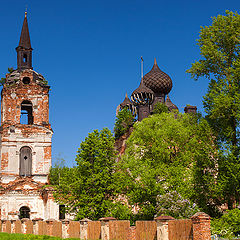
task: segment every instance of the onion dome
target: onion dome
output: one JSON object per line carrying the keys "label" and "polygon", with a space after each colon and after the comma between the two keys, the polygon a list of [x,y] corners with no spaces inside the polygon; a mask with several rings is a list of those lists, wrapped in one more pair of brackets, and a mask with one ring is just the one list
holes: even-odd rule
{"label": "onion dome", "polygon": [[176,110],[178,110],[178,108],[175,104],[174,105],[167,94],[166,102],[165,100],[165,105],[168,107],[169,111]]}
{"label": "onion dome", "polygon": [[145,85],[142,79],[139,87],[132,93],[131,98],[132,102],[136,105],[139,105],[152,104],[152,103],[154,99],[154,94],[152,90],[145,86]]}
{"label": "onion dome", "polygon": [[155,93],[160,93],[167,94],[171,91],[172,87],[172,81],[170,77],[167,74],[160,70],[161,69],[157,66],[156,57],[154,60],[154,64],[150,72],[149,72],[145,75],[143,79],[145,86],[149,88]]}
{"label": "onion dome", "polygon": [[128,97],[127,93],[126,93],[124,101],[120,104],[120,108],[121,110],[125,108],[125,107],[129,109],[134,116],[136,116],[136,108],[133,103],[132,103]]}

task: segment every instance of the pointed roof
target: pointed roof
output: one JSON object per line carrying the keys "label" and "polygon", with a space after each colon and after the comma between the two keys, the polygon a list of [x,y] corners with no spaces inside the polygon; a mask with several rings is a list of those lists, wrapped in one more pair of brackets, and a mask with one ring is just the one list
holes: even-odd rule
{"label": "pointed roof", "polygon": [[178,107],[174,104],[172,102],[169,97],[169,96],[168,94],[165,102],[165,105],[168,107],[170,111],[174,109],[177,109],[178,111]]}
{"label": "pointed roof", "polygon": [[27,49],[32,49],[31,47],[30,36],[28,26],[27,18],[27,14],[25,11],[25,16],[23,24],[20,38],[19,45],[18,47],[21,47]]}
{"label": "pointed roof", "polygon": [[122,107],[122,108],[128,105],[132,105],[132,103],[128,97],[127,93],[126,93],[124,101],[119,105]]}

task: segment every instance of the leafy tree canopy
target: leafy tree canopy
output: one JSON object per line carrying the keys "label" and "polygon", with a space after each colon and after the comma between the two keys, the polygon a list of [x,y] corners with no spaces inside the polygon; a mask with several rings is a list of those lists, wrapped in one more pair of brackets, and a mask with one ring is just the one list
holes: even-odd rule
{"label": "leafy tree canopy", "polygon": [[214,130],[214,134],[217,138],[218,143],[223,152],[224,158],[220,163],[219,171],[219,175],[222,181],[222,188],[225,198],[227,198],[228,206],[231,210],[234,202],[239,202],[240,168],[239,155],[240,151],[239,138],[240,108],[240,21],[240,14],[227,11],[225,16],[220,15],[212,19],[212,25],[201,28],[198,44],[200,48],[202,59],[192,64],[192,66],[188,71],[195,80],[199,79],[199,77],[205,77],[210,80],[208,90],[203,101],[204,107],[207,114],[206,118]]}
{"label": "leafy tree canopy", "polygon": [[89,134],[81,144],[76,157],[77,166],[64,172],[60,177],[58,186],[56,188],[55,196],[59,203],[66,204],[68,213],[74,213],[77,219],[89,218],[95,220],[105,216],[113,215],[121,219],[122,218],[129,219],[129,210],[124,205],[119,202],[114,203],[114,199],[116,196],[116,191],[114,175],[115,171],[114,169],[116,156],[114,148],[114,138],[110,130],[106,129],[100,131],[96,130]]}
{"label": "leafy tree canopy", "polygon": [[176,118],[172,112],[153,115],[134,125],[134,130],[127,142],[127,147],[126,152],[119,164],[121,169],[118,173],[119,184],[122,188],[128,199],[130,204],[135,205],[140,209],[137,217],[141,219],[152,219],[157,212],[157,196],[162,195],[174,191],[178,192],[183,198],[196,200],[199,206],[210,206],[215,190],[214,178],[215,174],[215,163],[217,156],[217,152],[212,137],[211,129],[205,119],[198,120],[196,116],[185,114],[178,114]]}

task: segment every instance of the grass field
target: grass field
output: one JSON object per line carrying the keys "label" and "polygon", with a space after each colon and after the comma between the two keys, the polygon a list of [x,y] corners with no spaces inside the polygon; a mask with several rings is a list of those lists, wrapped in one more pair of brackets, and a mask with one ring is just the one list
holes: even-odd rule
{"label": "grass field", "polygon": [[[39,240],[62,240],[62,238],[46,236],[44,235],[37,235],[21,234],[12,234],[4,233],[0,233],[0,240],[36,240],[34,239]],[[73,240],[81,240],[77,238],[67,238],[70,240],[70,239]]]}

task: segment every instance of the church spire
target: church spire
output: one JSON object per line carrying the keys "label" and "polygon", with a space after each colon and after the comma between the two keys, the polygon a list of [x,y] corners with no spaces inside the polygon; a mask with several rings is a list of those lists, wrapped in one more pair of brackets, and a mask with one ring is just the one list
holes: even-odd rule
{"label": "church spire", "polygon": [[27,12],[25,12],[25,15],[22,28],[19,44],[20,45],[16,48],[17,54],[17,61],[18,69],[28,69],[28,68],[32,69],[32,51],[30,37],[28,26],[27,17]]}

